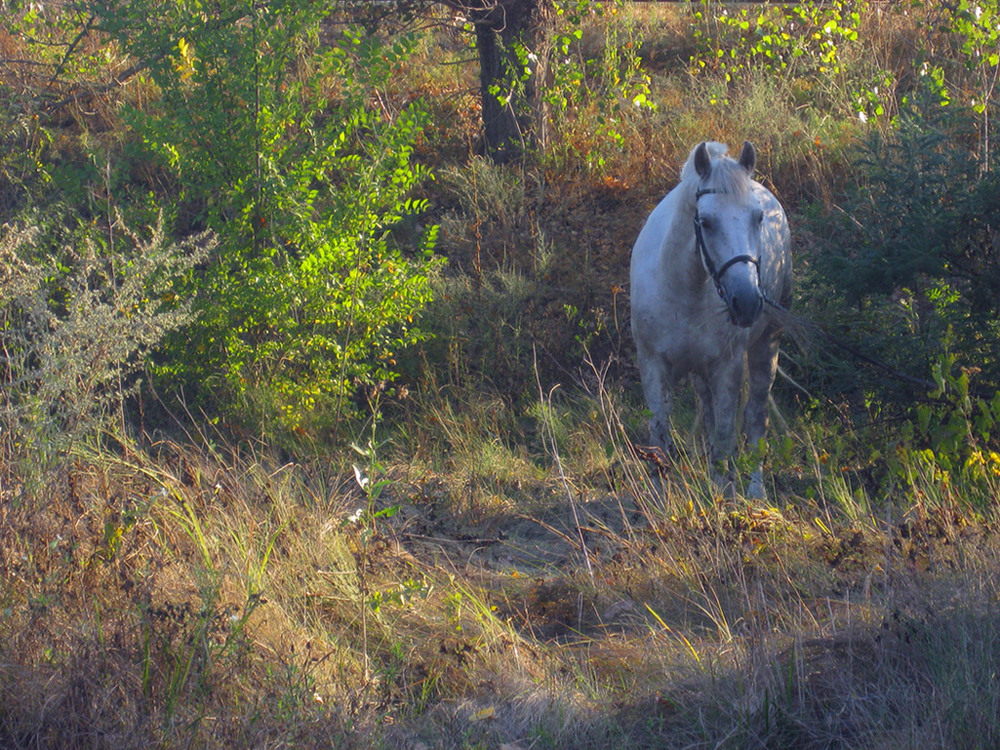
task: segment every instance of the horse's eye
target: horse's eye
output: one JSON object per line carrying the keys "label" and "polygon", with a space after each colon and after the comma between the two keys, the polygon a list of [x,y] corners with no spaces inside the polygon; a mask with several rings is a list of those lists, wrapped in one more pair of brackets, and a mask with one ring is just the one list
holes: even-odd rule
{"label": "horse's eye", "polygon": [[710,230],[712,226],[712,223],[710,219],[701,216],[698,220],[700,225],[703,230]]}
{"label": "horse's eye", "polygon": [[754,221],[757,225],[761,225],[763,221],[764,216],[763,211],[755,211],[753,217]]}

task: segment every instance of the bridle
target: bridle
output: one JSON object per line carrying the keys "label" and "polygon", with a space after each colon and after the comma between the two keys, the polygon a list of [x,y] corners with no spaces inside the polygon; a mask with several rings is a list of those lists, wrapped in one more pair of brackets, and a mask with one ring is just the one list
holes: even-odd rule
{"label": "bridle", "polygon": [[697,205],[697,201],[704,195],[709,194],[726,193],[722,190],[708,188],[697,190],[695,197],[694,227],[697,249],[706,268],[710,274],[720,298],[726,301],[725,291],[721,281],[724,273],[733,265],[742,261],[756,266],[759,274],[760,270],[759,258],[746,254],[735,256],[729,259],[717,269],[714,263],[708,254],[704,240]]}

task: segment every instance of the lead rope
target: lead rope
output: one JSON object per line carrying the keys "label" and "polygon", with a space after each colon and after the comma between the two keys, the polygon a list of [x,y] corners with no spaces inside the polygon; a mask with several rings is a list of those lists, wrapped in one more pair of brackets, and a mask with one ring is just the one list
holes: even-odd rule
{"label": "lead rope", "polygon": [[852,345],[847,343],[833,335],[817,324],[794,314],[784,306],[770,298],[765,292],[761,289],[763,301],[768,305],[786,315],[800,325],[816,332],[832,344],[856,358],[881,370],[896,379],[916,385],[926,389],[932,390],[937,387],[935,383],[903,373],[885,362],[872,357],[864,353]]}
{"label": "lead rope", "polygon": [[[832,344],[856,358],[877,368],[897,379],[928,389],[933,389],[937,386],[932,382],[903,373],[885,362],[872,357],[829,333],[819,325],[794,314],[784,306],[770,298],[761,287],[761,295],[764,303],[786,315],[797,323],[816,332]],[[717,189],[707,188],[696,191],[694,221],[696,245],[705,266],[712,278],[719,296],[725,301],[724,290],[721,283],[722,276],[729,267],[738,262],[749,262],[757,267],[759,276],[761,274],[759,259],[749,255],[742,255],[731,258],[717,270],[707,251],[704,240],[697,207],[697,200],[704,195],[724,192]]]}

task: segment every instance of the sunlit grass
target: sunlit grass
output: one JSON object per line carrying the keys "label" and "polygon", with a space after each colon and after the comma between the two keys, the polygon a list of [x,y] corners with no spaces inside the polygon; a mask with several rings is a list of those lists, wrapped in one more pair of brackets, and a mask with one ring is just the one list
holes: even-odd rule
{"label": "sunlit grass", "polygon": [[[902,736],[929,737],[918,717],[935,710],[925,686],[933,685],[943,701],[977,689],[978,701],[932,730],[953,737],[990,736],[989,712],[996,701],[984,672],[999,654],[960,645],[986,642],[995,626],[994,544],[972,525],[936,525],[916,506],[892,505],[853,488],[838,459],[817,447],[831,442],[818,426],[797,418],[788,426],[786,452],[767,461],[778,494],[765,503],[725,500],[716,494],[694,445],[663,471],[636,459],[629,447],[635,418],[604,379],[587,394],[548,399],[522,417],[549,426],[547,441],[519,438],[517,424],[480,406],[478,420],[429,402],[423,428],[408,428],[415,444],[458,446],[445,466],[408,466],[399,445],[375,480],[389,482],[371,506],[354,477],[325,474],[318,463],[282,464],[263,450],[223,454],[174,444],[131,448],[123,458],[104,452],[80,453],[60,493],[26,503],[5,515],[6,569],[14,574],[3,598],[4,658],[19,690],[2,715],[5,731],[56,743],[94,721],[114,726],[139,711],[153,722],[122,737],[128,747],[153,733],[167,743],[307,739],[322,727],[351,745],[437,737],[446,745],[533,741],[541,747],[679,746],[698,741],[745,747],[787,741],[806,748],[850,738],[854,747],[883,747]],[[35,708],[44,695],[25,678],[48,671],[44,701],[70,701],[72,682],[54,678],[70,668],[83,675],[97,701],[125,689],[117,714],[39,719]],[[206,723],[201,717],[227,715],[227,704],[267,722]],[[929,494],[931,478],[914,477],[913,493]],[[51,627],[25,628],[42,615]]]}

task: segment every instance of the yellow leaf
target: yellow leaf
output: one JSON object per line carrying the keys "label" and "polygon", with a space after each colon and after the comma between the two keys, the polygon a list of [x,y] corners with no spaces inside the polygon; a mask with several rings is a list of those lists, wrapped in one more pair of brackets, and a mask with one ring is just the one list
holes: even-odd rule
{"label": "yellow leaf", "polygon": [[470,721],[477,722],[495,718],[495,709],[492,707],[488,707],[476,712],[470,717]]}
{"label": "yellow leaf", "polygon": [[179,73],[182,80],[187,80],[193,76],[194,72],[194,65],[196,58],[193,46],[182,36],[178,41],[177,46],[179,57],[175,59],[174,68]]}

